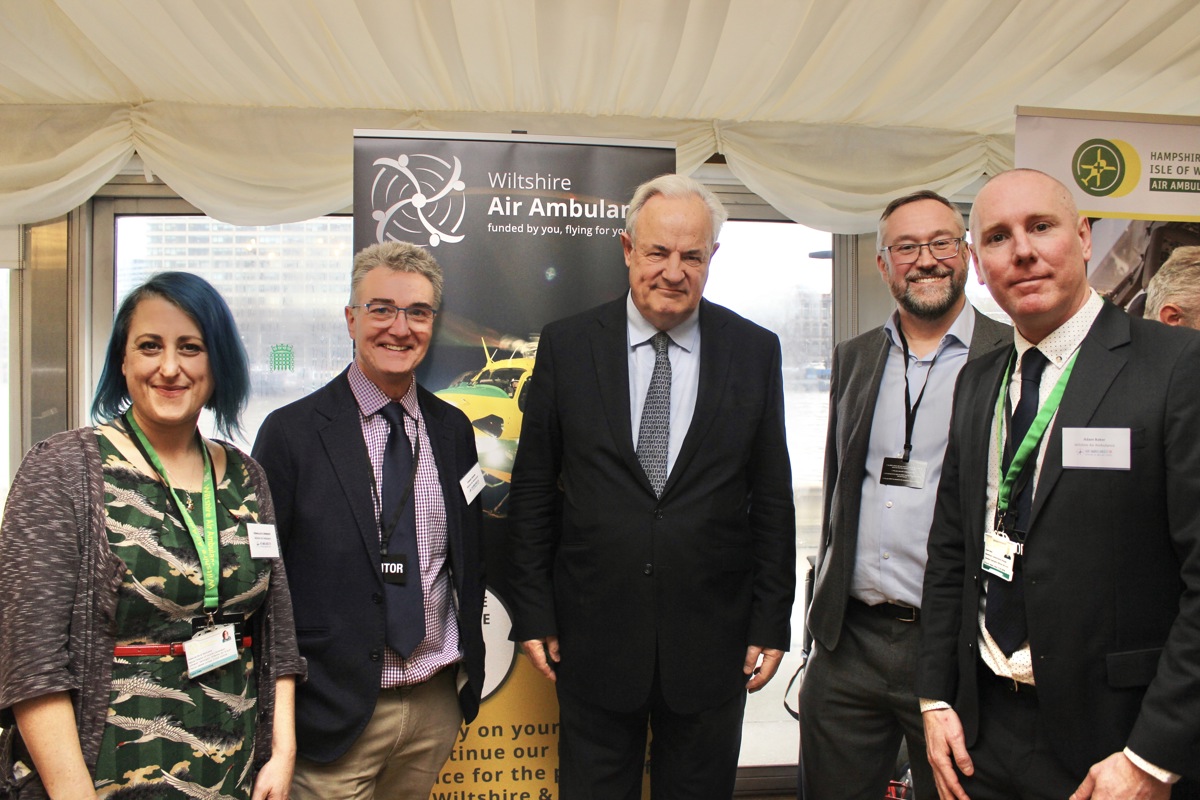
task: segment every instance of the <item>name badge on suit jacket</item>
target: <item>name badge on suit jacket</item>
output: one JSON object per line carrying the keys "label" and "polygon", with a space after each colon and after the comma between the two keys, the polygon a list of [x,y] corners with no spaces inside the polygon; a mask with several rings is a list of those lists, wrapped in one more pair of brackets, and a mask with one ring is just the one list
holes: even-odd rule
{"label": "name badge on suit jacket", "polygon": [[471,504],[485,486],[485,478],[479,463],[477,461],[467,472],[460,481],[460,485],[462,489],[466,503]]}
{"label": "name badge on suit jacket", "polygon": [[1129,428],[1064,428],[1062,434],[1062,464],[1064,469],[1084,469],[1129,470],[1131,466],[1131,437]]}

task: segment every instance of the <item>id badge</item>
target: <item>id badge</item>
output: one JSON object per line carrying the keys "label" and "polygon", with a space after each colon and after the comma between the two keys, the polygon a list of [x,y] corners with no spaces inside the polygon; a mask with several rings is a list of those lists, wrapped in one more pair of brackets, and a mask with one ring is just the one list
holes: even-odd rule
{"label": "id badge", "polygon": [[184,648],[189,678],[194,678],[238,659],[237,644],[234,625],[228,624],[205,629],[184,643]]}
{"label": "id badge", "polygon": [[927,465],[922,461],[911,460],[907,461],[899,457],[884,457],[880,480],[881,485],[900,486],[917,489],[922,489],[924,485]]}
{"label": "id badge", "polygon": [[468,505],[472,503],[486,485],[486,481],[479,462],[476,462],[467,472],[460,481],[460,485],[463,492],[464,498]]}
{"label": "id badge", "polygon": [[251,556],[255,559],[276,559],[280,557],[279,546],[275,526],[271,524],[259,523],[247,523],[247,531]]}
{"label": "id badge", "polygon": [[407,581],[407,554],[381,554],[381,568],[383,580],[387,583],[395,585],[405,585]]}
{"label": "id badge", "polygon": [[1004,532],[994,531],[985,534],[985,543],[982,569],[989,574],[1011,583],[1016,553],[1016,546]]}

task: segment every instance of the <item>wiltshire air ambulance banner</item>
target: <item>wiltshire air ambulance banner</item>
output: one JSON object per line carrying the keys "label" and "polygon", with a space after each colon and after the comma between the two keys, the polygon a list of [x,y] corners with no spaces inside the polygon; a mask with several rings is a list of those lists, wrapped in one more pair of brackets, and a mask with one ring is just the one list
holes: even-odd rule
{"label": "wiltshire air ambulance banner", "polygon": [[354,158],[354,246],[356,251],[379,241],[404,240],[427,247],[445,271],[445,290],[430,352],[417,374],[422,385],[465,412],[473,424],[486,486],[482,494],[488,585],[484,623],[487,657],[484,699],[478,719],[463,728],[432,795],[440,800],[552,800],[557,797],[557,707],[552,684],[537,674],[508,638],[511,622],[504,601],[507,591],[503,552],[509,483],[541,328],[547,323],[623,295],[629,289],[619,236],[632,192],[641,182],[675,169],[674,143],[660,142],[396,131],[356,131]]}
{"label": "wiltshire air ambulance banner", "polygon": [[1034,168],[1052,175],[1071,189],[1080,212],[1092,220],[1093,252],[1089,267],[1089,281],[1102,295],[1139,316],[1146,285],[1176,246],[1200,244],[1200,118],[1017,107],[1015,162],[1018,167]]}

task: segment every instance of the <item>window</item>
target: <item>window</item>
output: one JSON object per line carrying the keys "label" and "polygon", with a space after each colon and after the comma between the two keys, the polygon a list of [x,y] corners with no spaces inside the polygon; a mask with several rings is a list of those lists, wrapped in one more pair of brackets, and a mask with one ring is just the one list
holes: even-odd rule
{"label": "window", "polygon": [[[172,269],[195,273],[212,283],[230,305],[249,357],[252,386],[251,398],[243,419],[243,438],[237,443],[248,450],[262,421],[269,412],[324,385],[347,364],[351,352],[342,311],[348,295],[352,221],[349,217],[330,217],[306,222],[260,227],[236,227],[201,216],[117,216],[116,223],[114,294],[117,306],[129,291],[156,272]],[[242,245],[232,252],[232,259],[213,260],[209,255],[214,242],[235,236]],[[165,231],[187,229],[187,245],[164,248],[155,245]],[[286,235],[293,243],[294,256],[283,261],[266,249],[266,242],[277,242]],[[211,419],[201,420],[206,433],[211,432]],[[336,270],[327,269],[331,262],[342,266]],[[103,341],[92,344],[102,349]]]}
{"label": "window", "polygon": [[798,750],[798,727],[781,709],[788,680],[796,669],[804,621],[803,582],[809,556],[815,556],[820,535],[823,461],[828,412],[828,395],[833,336],[831,291],[832,281],[832,235],[793,223],[729,220],[722,229],[719,248],[711,266],[705,296],[775,332],[780,337],[783,362],[786,426],[797,518],[798,584],[792,619],[793,646],[773,680],[763,690],[747,698],[741,766],[795,764]]}

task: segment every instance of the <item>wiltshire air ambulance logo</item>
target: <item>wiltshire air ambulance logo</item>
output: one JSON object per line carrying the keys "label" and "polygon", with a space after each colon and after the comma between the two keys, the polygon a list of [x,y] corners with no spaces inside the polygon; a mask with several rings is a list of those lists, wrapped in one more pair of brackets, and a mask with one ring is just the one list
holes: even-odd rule
{"label": "wiltshire air ambulance logo", "polygon": [[402,154],[395,158],[379,158],[372,163],[375,171],[371,189],[372,218],[376,224],[376,241],[399,240],[415,240],[435,247],[442,243],[455,243],[463,240],[464,235],[458,233],[465,215],[465,182],[461,179],[462,165],[456,156],[449,162],[439,157],[426,154]]}
{"label": "wiltshire air ambulance logo", "polygon": [[1120,197],[1129,193],[1137,184],[1141,171],[1140,158],[1132,145],[1123,141],[1096,138],[1086,141],[1077,148],[1073,157],[1072,170],[1077,185],[1089,195],[1101,197]]}

